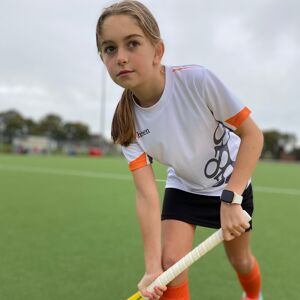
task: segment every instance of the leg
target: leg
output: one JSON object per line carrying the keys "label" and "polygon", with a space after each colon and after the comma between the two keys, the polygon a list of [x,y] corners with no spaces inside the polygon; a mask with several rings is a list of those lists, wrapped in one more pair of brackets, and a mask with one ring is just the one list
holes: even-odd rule
{"label": "leg", "polygon": [[[195,226],[180,221],[174,220],[163,220],[162,223],[163,249],[162,260],[164,271],[170,267],[180,259],[192,249],[193,242],[195,230]],[[188,271],[186,270],[178,276],[168,285],[168,289],[164,294],[161,299],[164,300],[189,300],[188,277]]]}
{"label": "leg", "polygon": [[244,299],[259,299],[259,295],[261,290],[261,277],[260,273],[259,266],[255,258],[252,254],[250,247],[250,231],[237,238],[233,240],[228,242],[224,242],[224,246],[229,260],[231,264],[237,273],[240,282],[247,296],[248,297]]}
{"label": "leg", "polygon": [[230,241],[224,241],[224,245],[228,259],[235,271],[242,274],[245,274],[251,271],[253,263],[253,256],[251,252],[250,245],[250,231]]}
{"label": "leg", "polygon": [[[168,269],[170,267],[180,259],[192,249],[193,242],[195,230],[195,226],[187,223],[175,220],[163,220],[162,223],[163,249],[162,258],[162,262],[164,270]],[[171,282],[170,285],[175,285],[183,283],[187,280],[187,270],[186,270]]]}

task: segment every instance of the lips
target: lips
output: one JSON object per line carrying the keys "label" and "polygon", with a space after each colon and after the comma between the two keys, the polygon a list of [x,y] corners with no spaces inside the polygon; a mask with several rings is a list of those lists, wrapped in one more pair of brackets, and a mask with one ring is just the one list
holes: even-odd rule
{"label": "lips", "polygon": [[133,71],[131,70],[124,70],[120,71],[117,75],[119,77],[124,76],[128,74],[133,73]]}

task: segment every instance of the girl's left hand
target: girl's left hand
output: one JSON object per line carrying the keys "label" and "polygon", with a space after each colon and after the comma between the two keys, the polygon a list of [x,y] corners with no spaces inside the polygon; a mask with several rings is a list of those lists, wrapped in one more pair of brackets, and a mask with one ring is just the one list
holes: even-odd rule
{"label": "girl's left hand", "polygon": [[250,226],[245,217],[241,205],[237,204],[229,204],[222,202],[221,203],[220,215],[221,217],[221,226],[223,230],[223,236],[225,241],[229,241],[239,236],[245,232],[245,230],[249,228]]}

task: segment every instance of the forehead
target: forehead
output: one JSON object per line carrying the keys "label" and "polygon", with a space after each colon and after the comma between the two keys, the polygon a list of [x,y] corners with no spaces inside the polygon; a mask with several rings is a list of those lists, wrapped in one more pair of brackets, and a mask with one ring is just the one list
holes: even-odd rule
{"label": "forehead", "polygon": [[110,40],[111,41],[118,41],[123,39],[130,35],[140,35],[144,37],[145,37],[145,34],[134,19],[133,17],[125,15],[113,15],[115,16],[110,16],[105,19],[103,24],[102,27],[101,37],[102,41]]}

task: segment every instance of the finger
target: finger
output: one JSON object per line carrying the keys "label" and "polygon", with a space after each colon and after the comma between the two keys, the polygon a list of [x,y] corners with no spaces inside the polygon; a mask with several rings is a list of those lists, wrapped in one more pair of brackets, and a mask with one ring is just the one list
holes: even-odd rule
{"label": "finger", "polygon": [[141,293],[143,297],[147,297],[150,300],[154,300],[158,299],[162,296],[164,292],[167,288],[166,286],[156,286],[154,287],[152,292],[150,292],[146,290],[145,290],[142,292]]}
{"label": "finger", "polygon": [[240,227],[235,225],[230,225],[232,226],[228,226],[225,230],[224,228],[225,232],[227,232],[231,235],[235,237],[238,236],[242,235],[241,234],[239,230],[240,230]]}
{"label": "finger", "polygon": [[247,222],[245,223],[243,223],[238,226],[235,227],[235,230],[239,231],[241,234],[245,233],[247,229],[249,229],[251,227],[249,223]]}
{"label": "finger", "polygon": [[243,233],[237,232],[231,232],[230,234],[232,238],[232,239],[240,237]]}
{"label": "finger", "polygon": [[145,298],[149,298],[147,299],[152,300],[154,299],[152,293],[151,293],[146,290],[141,290],[143,291],[140,291],[142,296]]}
{"label": "finger", "polygon": [[234,239],[236,237],[232,235],[231,234],[229,231],[225,230],[223,230],[223,236],[225,241],[229,241]]}
{"label": "finger", "polygon": [[161,296],[163,294],[158,288],[154,288],[153,290],[153,294],[156,298]]}
{"label": "finger", "polygon": [[161,286],[157,286],[155,287],[154,288],[154,292],[155,292],[157,296],[161,297],[166,290],[166,287]]}
{"label": "finger", "polygon": [[244,227],[246,229],[250,228],[250,223],[248,222],[247,221]]}
{"label": "finger", "polygon": [[161,296],[162,295],[162,291],[158,288],[160,287],[154,287],[153,292],[153,293],[157,298],[157,296]]}
{"label": "finger", "polygon": [[163,292],[165,292],[167,290],[167,286],[158,286],[159,289]]}
{"label": "finger", "polygon": [[237,237],[241,236],[241,235],[244,231],[244,229],[241,233],[240,231],[236,229],[231,229],[233,230],[230,230],[231,235],[235,237]]}
{"label": "finger", "polygon": [[247,219],[246,218],[244,215],[244,223],[243,221],[242,226],[246,229],[248,229],[250,226],[250,221]]}
{"label": "finger", "polygon": [[159,299],[162,295],[162,293],[160,292],[155,291],[157,290],[153,290],[153,299]]}
{"label": "finger", "polygon": [[229,233],[226,235],[229,236],[227,240],[230,240],[236,237],[242,236],[241,235],[244,231],[244,229],[239,226],[231,226],[227,228],[226,228],[225,232]]}
{"label": "finger", "polygon": [[154,287],[153,294],[155,298],[153,299],[161,299],[159,298],[163,295],[163,291],[162,291],[158,288],[156,287],[155,289]]}
{"label": "finger", "polygon": [[244,233],[246,228],[245,229],[242,225],[240,226],[235,226],[234,231],[236,232],[240,232],[238,233],[243,234]]}

